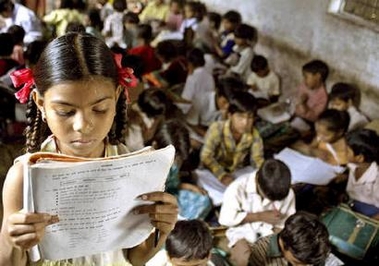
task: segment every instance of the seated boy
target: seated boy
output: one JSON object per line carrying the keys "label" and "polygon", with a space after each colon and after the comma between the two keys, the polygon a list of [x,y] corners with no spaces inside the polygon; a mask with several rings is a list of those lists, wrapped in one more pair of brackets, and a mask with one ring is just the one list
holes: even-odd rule
{"label": "seated boy", "polygon": [[337,83],[333,85],[333,86],[329,95],[329,108],[336,109],[340,111],[346,111],[349,113],[350,119],[348,130],[349,131],[362,128],[368,123],[368,119],[354,106],[354,102],[359,92],[357,89],[346,83]]}
{"label": "seated boy", "polygon": [[162,250],[155,255],[145,266],[175,266],[190,265],[213,266],[215,265],[210,261],[213,242],[212,236],[205,222],[198,220],[190,220],[184,221],[185,220],[177,222],[174,228],[170,233],[166,241],[165,250]]}
{"label": "seated boy", "polygon": [[222,197],[226,187],[236,178],[242,174],[248,172],[252,172],[262,164],[264,159],[263,152],[263,143],[258,131],[253,124],[256,113],[256,104],[254,96],[247,92],[239,91],[232,94],[228,110],[228,119],[225,121],[221,121],[211,124],[206,134],[203,146],[200,155],[200,160],[203,168],[195,171],[198,177],[198,185],[207,190],[215,206],[220,205],[222,201]]}
{"label": "seated boy", "polygon": [[320,113],[324,111],[327,106],[328,97],[325,85],[326,80],[328,76],[329,72],[328,66],[322,61],[318,60],[314,60],[302,66],[302,70],[304,79],[303,85],[302,83],[298,89],[298,90],[295,102],[296,106],[295,110],[295,114],[299,119],[295,119],[291,125],[301,131],[307,131],[309,128],[306,123],[312,123],[316,121]]}
{"label": "seated boy", "polygon": [[252,71],[247,80],[247,84],[251,88],[251,92],[255,97],[259,98],[263,98],[268,100],[271,102],[276,102],[280,95],[280,84],[278,75],[274,71],[270,70],[267,60],[264,56],[259,55],[255,55],[252,60],[250,67]]}
{"label": "seated boy", "polygon": [[337,258],[330,254],[331,246],[328,239],[329,235],[326,227],[318,219],[316,215],[304,212],[298,212],[288,218],[285,223],[284,229],[279,233],[264,237],[254,243],[243,257],[245,257],[250,253],[248,264],[237,264],[240,265],[258,266],[271,265],[344,265]]}
{"label": "seated boy", "polygon": [[229,227],[226,232],[229,247],[231,247],[231,261],[235,260],[239,253],[249,245],[253,243],[261,236],[265,236],[277,232],[282,228],[287,217],[295,212],[295,195],[291,188],[291,176],[289,168],[281,161],[274,159],[268,159],[263,164],[260,169],[253,173],[242,176],[231,184],[226,190],[220,212],[219,221],[220,224]]}

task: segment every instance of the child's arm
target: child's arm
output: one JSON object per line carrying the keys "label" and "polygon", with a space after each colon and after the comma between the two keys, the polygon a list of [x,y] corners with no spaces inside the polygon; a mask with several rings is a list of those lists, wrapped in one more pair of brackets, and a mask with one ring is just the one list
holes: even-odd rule
{"label": "child's arm", "polygon": [[155,203],[151,205],[143,205],[134,209],[135,213],[142,214],[148,214],[151,220],[152,225],[159,231],[159,238],[156,240],[156,232],[153,232],[144,242],[137,246],[128,250],[128,258],[132,265],[136,266],[143,265],[161,249],[164,244],[169,233],[174,227],[177,220],[178,212],[178,205],[175,197],[167,193],[161,192],[152,192],[141,196],[141,200],[152,201]]}
{"label": "child's arm", "polygon": [[27,265],[27,257],[26,250],[39,243],[43,236],[45,227],[49,224],[51,217],[49,214],[39,213],[29,213],[21,212],[22,207],[23,189],[23,168],[22,163],[17,163],[9,169],[3,188],[3,196],[4,214],[2,224],[0,239],[1,246],[0,253],[0,265]]}

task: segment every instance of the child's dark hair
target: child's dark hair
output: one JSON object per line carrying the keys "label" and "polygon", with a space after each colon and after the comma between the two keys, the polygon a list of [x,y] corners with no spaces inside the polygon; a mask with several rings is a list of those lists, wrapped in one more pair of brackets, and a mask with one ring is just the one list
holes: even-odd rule
{"label": "child's dark hair", "polygon": [[320,114],[316,122],[319,123],[325,123],[328,130],[334,132],[340,132],[344,133],[347,132],[349,125],[350,121],[350,117],[349,114],[345,111],[341,111],[333,109],[327,109]]}
{"label": "child's dark hair", "polygon": [[187,55],[187,59],[188,63],[190,63],[195,67],[201,67],[205,65],[204,53],[201,49],[197,48],[193,48],[195,49],[190,50]]}
{"label": "child's dark hair", "polygon": [[85,27],[81,22],[73,21],[71,22],[69,22],[66,28],[66,33],[77,33],[84,34],[86,31]]}
{"label": "child's dark hair", "polygon": [[167,238],[166,243],[166,247],[167,253],[169,258],[181,258],[186,261],[197,260],[201,260],[206,258],[209,256],[213,243],[212,236],[208,227],[206,223],[200,220],[183,220],[177,222],[174,228],[170,233]]}
{"label": "child's dark hair", "polygon": [[186,0],[170,0],[170,5],[174,3],[178,4],[179,7],[182,8],[184,7],[185,1]]}
{"label": "child's dark hair", "polygon": [[240,13],[234,10],[229,10],[231,11],[227,11],[222,17],[223,20],[226,20],[233,24],[237,25],[241,23],[242,22],[242,18]]}
{"label": "child's dark hair", "polygon": [[223,76],[225,77],[221,77],[216,80],[216,86],[217,90],[221,90],[225,92],[228,96],[229,97],[231,97],[234,92],[239,91],[247,91],[247,87],[245,83],[239,78],[238,78],[231,76]]}
{"label": "child's dark hair", "polygon": [[306,72],[314,74],[320,74],[323,83],[324,82],[325,82],[329,74],[329,69],[326,63],[320,60],[313,60],[303,65],[302,70],[304,72]]}
{"label": "child's dark hair", "polygon": [[237,113],[247,113],[255,115],[257,110],[257,102],[255,97],[251,94],[247,92],[243,91],[234,91],[236,92],[232,92],[229,99],[230,99],[228,110],[228,113],[232,114]]}
{"label": "child's dark hair", "polygon": [[25,59],[27,59],[29,63],[29,65],[34,65],[37,63],[40,56],[45,48],[48,44],[48,42],[46,41],[40,40],[36,40],[38,41],[34,41],[28,44],[26,50],[24,54]]}
{"label": "child's dark hair", "polygon": [[138,24],[140,23],[140,20],[137,14],[133,12],[127,12],[123,17],[123,23]]}
{"label": "child's dark hair", "polygon": [[13,0],[0,0],[0,12],[3,12],[14,7],[14,5],[12,1]]}
{"label": "child's dark hair", "polygon": [[166,41],[159,42],[156,48],[156,52],[158,56],[159,55],[163,58],[165,62],[168,62],[173,59],[177,57],[177,51],[176,47],[173,42],[169,40],[164,40]]}
{"label": "child's dark hair", "polygon": [[341,101],[347,102],[350,100],[352,100],[352,102],[355,102],[357,94],[357,89],[351,85],[347,83],[340,82],[335,84],[334,84],[331,89],[331,91],[329,95],[329,99],[330,101],[336,99],[343,100]]}
{"label": "child's dark hair", "polygon": [[289,169],[287,165],[280,160],[272,159],[267,159],[263,164],[257,173],[257,184],[263,193],[265,197],[272,201],[283,200],[288,194],[290,190],[291,184],[291,174]]}
{"label": "child's dark hair", "polygon": [[[89,34],[85,34],[69,33],[53,40],[43,51],[34,69],[34,78],[37,91],[43,97],[50,88],[55,85],[72,81],[79,81],[92,79],[95,77],[101,77],[111,81],[116,89],[118,85],[118,71],[112,54],[110,50],[103,41]],[[26,135],[26,148],[28,152],[34,152],[40,150],[40,145],[49,133],[46,125],[42,120],[42,115],[30,95],[26,113],[27,120]],[[122,133],[126,123],[126,98],[124,93],[121,93],[117,103],[116,114],[112,128],[108,134],[110,144],[117,144],[123,140]]]}
{"label": "child's dark hair", "polygon": [[91,26],[95,28],[100,31],[102,30],[103,26],[103,21],[101,20],[100,11],[98,9],[94,8],[87,10],[87,13]]}
{"label": "child's dark hair", "polygon": [[188,158],[190,149],[190,141],[189,132],[182,122],[176,119],[171,119],[173,120],[168,120],[162,123],[155,134],[153,138],[157,145],[157,148],[163,148],[171,144],[175,147],[176,153],[184,162]]}
{"label": "child's dark hair", "polygon": [[127,8],[127,4],[126,0],[114,0],[113,2],[113,6],[114,10],[120,12],[124,12]]}
{"label": "child's dark hair", "polygon": [[257,32],[256,28],[246,24],[241,24],[237,26],[234,32],[235,38],[238,38],[251,41],[256,41],[257,39]]}
{"label": "child's dark hair", "polygon": [[221,22],[221,15],[219,13],[215,12],[208,12],[207,14],[208,20],[212,23],[214,23],[214,28],[218,30],[220,28]]}
{"label": "child's dark hair", "polygon": [[22,44],[25,36],[25,31],[23,27],[18,25],[13,25],[9,27],[7,31],[9,33],[12,35],[14,44]]}
{"label": "child's dark hair", "polygon": [[0,33],[0,48],[1,46],[0,52],[0,56],[9,56],[12,54],[14,45],[12,37],[13,36],[9,33]]}
{"label": "child's dark hair", "polygon": [[259,71],[260,71],[264,70],[268,68],[268,64],[267,60],[264,56],[260,55],[255,55],[252,60],[251,63],[251,70],[255,73]]}
{"label": "child's dark hair", "polygon": [[327,229],[323,223],[319,221],[317,216],[313,214],[302,211],[299,211],[288,218],[285,223],[284,229],[278,234],[283,244],[283,248],[291,252],[294,257],[302,263],[316,265],[322,264],[328,256],[331,250],[331,245],[328,238],[329,236]]}
{"label": "child's dark hair", "polygon": [[194,1],[187,1],[189,2],[185,2],[185,6],[187,6],[193,11],[194,15],[195,18],[199,21],[201,21],[206,13],[206,9],[205,5],[200,2]]}
{"label": "child's dark hair", "polygon": [[379,137],[375,131],[368,129],[360,129],[348,133],[346,137],[347,143],[352,150],[355,156],[362,155],[364,156],[364,162],[369,163],[375,162],[379,163]]}
{"label": "child's dark hair", "polygon": [[140,24],[138,25],[137,26],[137,38],[143,39],[147,44],[151,41],[153,37],[152,28],[149,24]]}

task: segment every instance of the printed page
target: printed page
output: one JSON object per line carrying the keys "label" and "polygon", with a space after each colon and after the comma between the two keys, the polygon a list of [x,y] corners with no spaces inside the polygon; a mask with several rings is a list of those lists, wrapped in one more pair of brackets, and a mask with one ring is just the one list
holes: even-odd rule
{"label": "printed page", "polygon": [[301,182],[310,184],[319,185],[325,185],[329,183],[338,173],[342,173],[345,169],[343,167],[331,165],[325,162],[318,158],[306,156],[296,151],[289,148],[285,148],[279,153],[273,156],[274,158],[282,161],[290,168],[292,179],[292,184]]}
{"label": "printed page", "polygon": [[44,212],[59,216],[59,222],[46,228],[45,236],[39,246],[42,257],[49,260],[58,260],[84,256],[125,248],[131,248],[144,241],[150,234],[153,228],[147,215],[137,215],[132,212],[133,208],[139,205],[147,203],[137,199],[139,195],[154,191],[163,191],[166,178],[174,158],[175,150],[171,145],[163,149],[149,152],[129,157],[110,160],[74,163],[52,162],[38,163],[30,166],[29,170],[34,201],[34,208],[36,212]]}

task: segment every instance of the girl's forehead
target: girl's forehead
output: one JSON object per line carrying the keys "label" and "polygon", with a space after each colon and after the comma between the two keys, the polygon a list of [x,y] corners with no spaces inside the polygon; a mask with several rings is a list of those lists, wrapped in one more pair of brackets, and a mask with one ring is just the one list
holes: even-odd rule
{"label": "girl's forehead", "polygon": [[113,97],[116,91],[116,87],[110,80],[106,79],[93,79],[89,80],[70,81],[57,84],[49,88],[46,92],[44,96],[45,100],[58,101],[81,102],[79,103],[93,102],[99,99],[107,97]]}

